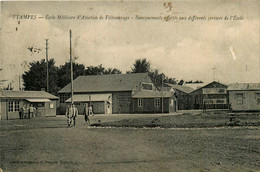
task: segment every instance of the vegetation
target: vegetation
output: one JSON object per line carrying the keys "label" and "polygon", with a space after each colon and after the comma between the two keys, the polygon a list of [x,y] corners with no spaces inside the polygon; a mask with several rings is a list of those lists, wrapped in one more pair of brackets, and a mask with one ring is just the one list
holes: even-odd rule
{"label": "vegetation", "polygon": [[[46,90],[46,78],[47,73],[46,68],[46,63],[44,59],[40,61],[34,61],[30,63],[29,71],[25,72],[22,76],[24,82],[25,90],[42,90],[42,89]],[[151,63],[145,58],[138,58],[133,64],[131,70],[125,73],[148,73],[152,80],[159,89],[162,86],[166,86],[167,83],[172,84],[177,84],[181,85],[186,81],[182,80],[179,81],[175,78],[169,77],[155,69],[151,69]],[[49,70],[49,92],[53,94],[57,94],[57,91],[65,86],[70,83],[70,71],[71,63],[67,62],[59,67],[55,66],[55,62],[54,59],[50,59],[48,64]],[[73,63],[73,79],[77,78],[78,76],[89,75],[97,75],[116,74],[120,74],[122,73],[119,69],[115,68],[106,68],[101,65],[95,66],[89,66],[85,67],[85,64]],[[194,81],[189,81],[185,83],[202,83],[202,81]]]}

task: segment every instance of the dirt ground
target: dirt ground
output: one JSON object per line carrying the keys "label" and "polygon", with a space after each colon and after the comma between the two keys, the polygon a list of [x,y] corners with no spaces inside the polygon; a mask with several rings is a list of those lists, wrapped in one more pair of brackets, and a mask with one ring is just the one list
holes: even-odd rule
{"label": "dirt ground", "polygon": [[[260,113],[254,112],[256,113],[229,113],[226,111],[210,111],[206,113],[202,113],[201,111],[187,111],[177,113],[169,114],[136,114],[135,116],[127,115],[132,117],[119,118],[114,114],[114,120],[107,120],[106,118],[98,120],[94,120],[92,126],[101,126],[105,127],[109,126],[118,127],[135,127],[139,128],[148,127],[174,128],[207,128],[214,127],[237,126],[260,126]],[[112,115],[109,119],[113,119]],[[125,115],[120,115],[123,116]]]}
{"label": "dirt ground", "polygon": [[[260,132],[259,127],[232,127],[210,128],[185,128],[166,129],[154,128],[111,128],[89,127],[85,123],[81,115],[77,120],[77,126],[72,128],[66,128],[66,117],[55,117],[19,120],[0,121],[0,167],[4,171],[109,171],[124,171],[128,172],[137,171],[226,171],[256,171],[260,170]],[[100,115],[90,117],[92,122],[112,122],[116,120],[126,120],[127,116],[112,116],[108,117]],[[133,115],[130,119],[143,118],[143,115]],[[156,117],[156,115],[152,115],[149,117]]]}

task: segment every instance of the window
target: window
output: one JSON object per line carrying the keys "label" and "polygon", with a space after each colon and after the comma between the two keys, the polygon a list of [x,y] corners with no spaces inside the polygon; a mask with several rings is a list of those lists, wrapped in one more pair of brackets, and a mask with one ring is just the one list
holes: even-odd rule
{"label": "window", "polygon": [[142,90],[154,90],[152,88],[152,84],[148,83],[142,83]]}
{"label": "window", "polygon": [[243,98],[244,94],[242,93],[238,93],[237,95],[236,93],[237,103],[238,105],[242,105],[243,103]]}
{"label": "window", "polygon": [[143,99],[138,99],[138,107],[143,107]]}
{"label": "window", "polygon": [[160,105],[160,98],[156,98],[154,99],[155,107],[159,107]]}
{"label": "window", "polygon": [[15,102],[14,103],[14,107],[15,111],[19,111],[19,102],[17,101]]}
{"label": "window", "polygon": [[9,112],[13,112],[13,102],[9,102],[9,106],[8,110]]}
{"label": "window", "polygon": [[19,105],[19,101],[10,101],[8,104],[8,111],[11,112],[19,111],[19,107],[20,109]]}

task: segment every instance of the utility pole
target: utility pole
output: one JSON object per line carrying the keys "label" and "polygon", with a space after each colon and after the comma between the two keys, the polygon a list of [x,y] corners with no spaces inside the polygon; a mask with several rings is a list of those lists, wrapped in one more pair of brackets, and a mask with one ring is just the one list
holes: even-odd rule
{"label": "utility pole", "polygon": [[163,100],[163,81],[164,77],[163,76],[164,74],[162,72],[162,85],[161,89],[162,93],[162,115],[163,113],[163,105],[164,107]]}
{"label": "utility pole", "polygon": [[72,33],[70,29],[70,56],[71,70],[71,104],[75,103],[73,101],[73,68],[72,53],[72,48],[71,43]]}
{"label": "utility pole", "polygon": [[49,92],[49,73],[48,60],[48,39],[46,39],[46,57],[47,71],[47,92]]}

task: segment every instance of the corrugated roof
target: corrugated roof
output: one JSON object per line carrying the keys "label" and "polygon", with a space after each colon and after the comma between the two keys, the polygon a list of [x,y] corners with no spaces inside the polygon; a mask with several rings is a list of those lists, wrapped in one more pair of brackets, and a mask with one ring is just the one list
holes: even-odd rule
{"label": "corrugated roof", "polygon": [[140,91],[133,94],[135,95],[132,95],[132,98],[158,98],[162,97],[169,98],[173,96],[174,92],[168,91]]}
{"label": "corrugated roof", "polygon": [[229,84],[227,89],[228,91],[233,90],[260,90],[260,83],[236,83],[234,84]]}
{"label": "corrugated roof", "polygon": [[[75,79],[73,83],[74,88],[74,92],[98,92],[119,91],[130,91],[141,82],[144,78],[148,76],[148,73],[135,73],[131,74],[119,74],[101,75],[97,75],[81,76]],[[58,93],[67,93],[71,91],[71,83],[70,83],[59,91]]]}
{"label": "corrugated roof", "polygon": [[1,90],[0,98],[23,98],[27,99],[28,98],[38,98],[53,99],[57,99],[59,98],[51,94],[44,91],[21,91],[5,90]]}
{"label": "corrugated roof", "polygon": [[190,87],[181,85],[171,84],[166,84],[177,90],[179,90],[185,93],[189,93],[193,91],[194,91],[194,89]]}
{"label": "corrugated roof", "polygon": [[[90,94],[92,95],[86,94],[75,94],[77,95],[73,95],[73,101],[76,102],[87,102],[91,100],[92,101],[111,101],[111,94]],[[70,98],[65,101],[66,102],[71,102],[71,98]]]}

